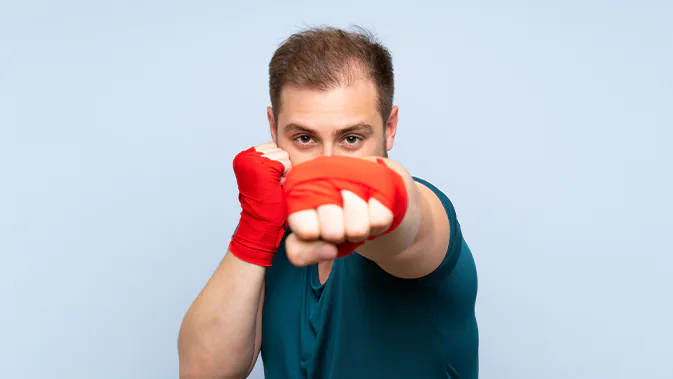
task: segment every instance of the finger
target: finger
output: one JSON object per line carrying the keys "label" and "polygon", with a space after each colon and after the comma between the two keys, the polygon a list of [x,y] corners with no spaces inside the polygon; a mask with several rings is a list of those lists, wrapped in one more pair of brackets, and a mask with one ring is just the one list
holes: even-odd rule
{"label": "finger", "polygon": [[288,259],[294,266],[304,266],[316,264],[322,261],[326,261],[336,259],[338,252],[336,246],[327,242],[321,240],[305,241],[299,238],[295,233],[291,233],[285,240],[285,248]]}
{"label": "finger", "polygon": [[276,159],[276,161],[281,162],[279,163],[283,164],[283,171],[281,175],[281,180],[282,178],[284,182],[284,179],[288,174],[292,167],[291,161],[288,159]]}
{"label": "finger", "polygon": [[289,155],[286,151],[279,149],[272,149],[274,150],[261,151],[261,152],[265,158],[266,157],[273,160],[282,160],[289,159]]}
{"label": "finger", "polygon": [[278,149],[278,147],[276,143],[272,141],[270,142],[265,143],[255,146],[254,149],[259,152],[264,152],[273,149]]}
{"label": "finger", "polygon": [[388,230],[392,223],[394,215],[391,210],[386,207],[380,202],[372,197],[368,202],[369,208],[369,220],[371,227],[370,234],[374,236],[379,235],[383,233]]}
{"label": "finger", "polygon": [[320,231],[320,236],[323,240],[334,243],[340,243],[345,240],[344,221],[344,217],[343,210],[340,206],[332,204],[325,204],[327,205],[322,205],[317,208],[317,213]]}
{"label": "finger", "polygon": [[341,192],[343,200],[344,224],[346,239],[353,242],[359,242],[364,240],[368,237],[370,230],[370,220],[368,203],[364,200],[350,191],[342,190]]}
{"label": "finger", "polygon": [[300,238],[308,241],[318,239],[321,235],[318,218],[318,216],[315,210],[310,209],[308,210],[299,211],[289,215],[287,219],[288,225],[294,234],[295,234]]}
{"label": "finger", "polygon": [[272,160],[277,161],[283,164],[284,168],[282,176],[286,176],[289,171],[292,167],[291,161],[290,160],[289,155],[286,151],[279,149],[276,149],[264,152],[262,156]]}

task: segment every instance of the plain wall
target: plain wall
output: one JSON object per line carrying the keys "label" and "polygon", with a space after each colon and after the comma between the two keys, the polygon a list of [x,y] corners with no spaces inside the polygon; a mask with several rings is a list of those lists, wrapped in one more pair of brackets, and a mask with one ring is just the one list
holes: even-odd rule
{"label": "plain wall", "polygon": [[[177,378],[177,333],[184,313],[222,258],[238,217],[237,189],[230,162],[238,151],[269,140],[265,109],[268,104],[267,64],[276,46],[291,33],[321,23],[344,27],[355,23],[371,29],[392,50],[397,78],[396,104],[400,106],[399,133],[391,156],[413,173],[439,186],[454,202],[465,236],[475,256],[479,273],[478,313],[482,378],[552,379],[557,378],[673,378],[670,369],[673,311],[672,184],[673,68],[673,4],[667,1],[427,2],[273,2],[77,1],[3,1],[0,8],[0,377],[66,379]],[[260,359],[252,377],[263,378]]]}

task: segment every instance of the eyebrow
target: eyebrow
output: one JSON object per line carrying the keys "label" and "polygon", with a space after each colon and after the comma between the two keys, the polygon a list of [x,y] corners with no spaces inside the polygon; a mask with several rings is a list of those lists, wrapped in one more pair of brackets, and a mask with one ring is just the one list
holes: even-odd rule
{"label": "eyebrow", "polygon": [[[354,133],[359,133],[368,136],[372,135],[375,132],[372,126],[366,123],[362,122],[357,124],[334,130],[332,134],[336,136],[345,134]],[[289,123],[283,128],[285,132],[289,133],[292,132],[301,132],[309,134],[318,134],[315,130],[309,127],[295,123]]]}

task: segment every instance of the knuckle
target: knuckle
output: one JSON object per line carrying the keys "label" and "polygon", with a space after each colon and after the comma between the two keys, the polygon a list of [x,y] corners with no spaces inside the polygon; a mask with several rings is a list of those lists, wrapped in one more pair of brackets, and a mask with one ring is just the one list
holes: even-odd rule
{"label": "knuckle", "polygon": [[391,224],[392,220],[392,219],[385,218],[381,218],[372,222],[372,226],[375,228],[382,228],[386,227]]}
{"label": "knuckle", "polygon": [[359,224],[361,225],[350,225],[347,229],[347,237],[350,239],[354,238],[356,239],[360,239],[365,238],[368,236],[370,229],[367,225],[363,224]]}
{"label": "knuckle", "polygon": [[311,240],[316,239],[321,236],[318,228],[305,225],[301,225],[293,227],[293,231],[301,240]]}
{"label": "knuckle", "polygon": [[303,240],[311,240],[319,237],[319,226],[316,213],[312,210],[305,210],[291,213],[287,218],[290,228],[296,236]]}
{"label": "knuckle", "polygon": [[383,224],[392,222],[393,214],[390,210],[382,206],[378,206],[370,207],[369,217],[372,224],[376,223],[377,224]]}
{"label": "knuckle", "polygon": [[321,235],[322,239],[329,241],[339,242],[343,240],[345,236],[343,232],[336,230],[322,230]]}

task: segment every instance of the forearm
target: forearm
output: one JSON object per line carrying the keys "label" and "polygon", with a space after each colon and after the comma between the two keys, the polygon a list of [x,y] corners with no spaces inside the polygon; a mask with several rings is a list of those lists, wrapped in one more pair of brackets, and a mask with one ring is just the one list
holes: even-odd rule
{"label": "forearm", "polygon": [[255,353],[256,323],[266,268],[244,262],[227,252],[221,264],[188,310],[182,324],[179,336],[178,345],[181,378],[222,378],[243,377],[247,373]]}

